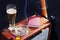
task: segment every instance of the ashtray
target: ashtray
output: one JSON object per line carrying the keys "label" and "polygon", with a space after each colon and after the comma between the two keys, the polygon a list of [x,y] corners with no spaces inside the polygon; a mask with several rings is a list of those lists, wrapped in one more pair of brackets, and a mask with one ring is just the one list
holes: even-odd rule
{"label": "ashtray", "polygon": [[8,28],[11,34],[15,35],[16,36],[23,36],[28,35],[28,28],[26,27],[21,26],[19,27],[10,27]]}

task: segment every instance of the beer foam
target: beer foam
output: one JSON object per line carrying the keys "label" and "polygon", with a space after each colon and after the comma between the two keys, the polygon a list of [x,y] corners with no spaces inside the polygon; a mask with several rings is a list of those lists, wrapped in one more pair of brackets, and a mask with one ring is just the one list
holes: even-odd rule
{"label": "beer foam", "polygon": [[13,14],[17,12],[16,9],[11,8],[7,10],[8,15],[9,14]]}

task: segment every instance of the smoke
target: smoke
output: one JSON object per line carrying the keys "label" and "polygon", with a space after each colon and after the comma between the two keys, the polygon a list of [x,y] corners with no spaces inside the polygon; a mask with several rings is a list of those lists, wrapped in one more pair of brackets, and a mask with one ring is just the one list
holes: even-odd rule
{"label": "smoke", "polygon": [[46,0],[46,8],[48,8],[48,0]]}
{"label": "smoke", "polygon": [[26,18],[28,17],[27,14],[27,10],[26,12],[27,6],[27,0],[25,0],[25,5],[24,10],[24,14]]}

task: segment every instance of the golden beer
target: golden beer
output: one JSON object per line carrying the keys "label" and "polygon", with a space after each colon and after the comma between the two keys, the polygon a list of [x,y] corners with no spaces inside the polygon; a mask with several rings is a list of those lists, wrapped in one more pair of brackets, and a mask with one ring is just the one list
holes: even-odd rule
{"label": "golden beer", "polygon": [[7,13],[9,21],[9,27],[14,27],[15,25],[16,13],[17,12],[16,9],[11,8],[7,10]]}

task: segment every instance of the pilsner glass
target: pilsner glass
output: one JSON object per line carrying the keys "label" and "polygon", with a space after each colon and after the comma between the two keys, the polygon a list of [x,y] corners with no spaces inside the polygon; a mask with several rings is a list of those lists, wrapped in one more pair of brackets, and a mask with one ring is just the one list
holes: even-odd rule
{"label": "pilsner glass", "polygon": [[19,37],[19,36],[23,36],[28,34],[28,29],[25,27],[23,27],[24,25],[21,26],[21,23],[20,26],[20,27],[15,26],[16,13],[17,12],[16,7],[14,4],[9,4],[8,6],[7,4],[6,11],[6,12],[8,16],[9,22],[9,26],[8,31],[9,29],[11,33],[16,36]]}
{"label": "pilsner glass", "polygon": [[16,9],[16,5],[12,4],[8,4],[10,5],[7,5],[6,10],[8,16],[9,22],[9,27],[15,27],[15,23],[16,15],[17,10]]}

